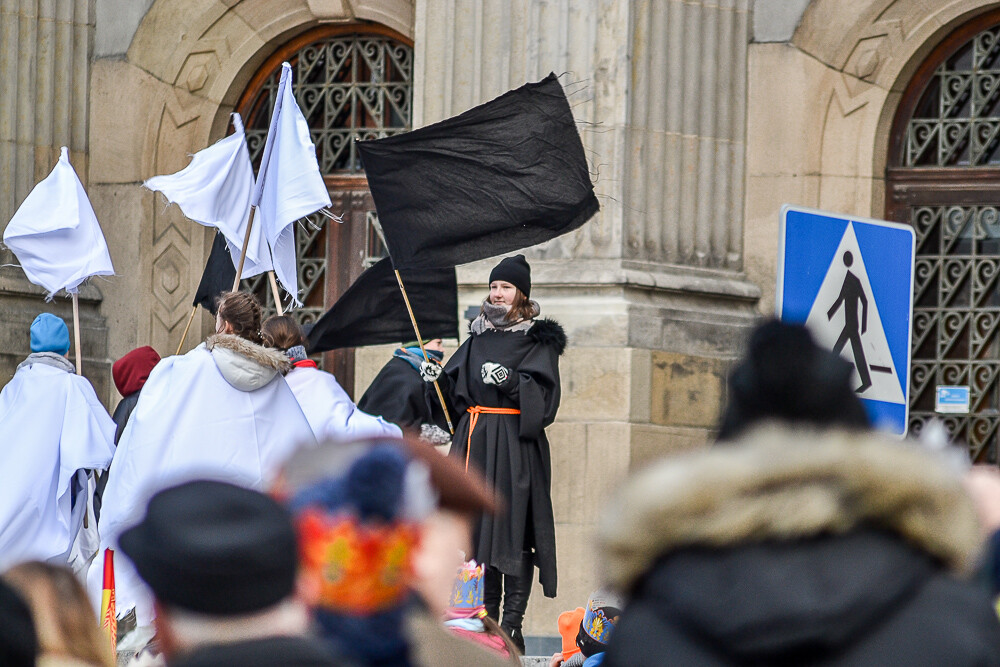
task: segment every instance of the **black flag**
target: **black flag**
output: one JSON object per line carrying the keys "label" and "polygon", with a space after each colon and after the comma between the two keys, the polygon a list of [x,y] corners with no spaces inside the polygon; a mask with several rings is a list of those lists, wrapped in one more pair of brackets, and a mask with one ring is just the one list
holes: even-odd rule
{"label": "black flag", "polygon": [[235,279],[236,271],[226,244],[225,238],[221,233],[217,233],[215,237],[211,251],[192,305],[196,306],[200,305],[215,315],[218,297],[222,292],[231,290]]}
{"label": "black flag", "polygon": [[[415,334],[389,258],[384,258],[362,273],[333,306],[315,324],[308,335],[311,354],[341,348],[401,342],[414,339]],[[458,334],[458,319],[457,286],[454,268],[410,272],[400,271],[422,335],[425,339],[442,338],[456,338]]]}
{"label": "black flag", "polygon": [[543,242],[580,227],[599,210],[583,148],[566,96],[554,73],[540,82],[526,85],[453,118],[403,134],[357,144],[392,261],[396,269],[448,267],[490,257]]}

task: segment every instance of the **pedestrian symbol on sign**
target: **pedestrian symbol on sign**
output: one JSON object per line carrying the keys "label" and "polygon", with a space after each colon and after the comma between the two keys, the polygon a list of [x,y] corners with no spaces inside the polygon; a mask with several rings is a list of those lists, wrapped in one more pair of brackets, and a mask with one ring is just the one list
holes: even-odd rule
{"label": "pedestrian symbol on sign", "polygon": [[[855,392],[861,393],[871,386],[870,374],[861,342],[861,335],[867,331],[868,301],[860,280],[848,269],[839,297],[827,313],[828,320],[832,319],[837,310],[843,305],[845,316],[845,326],[832,350],[839,354],[850,340],[856,369],[861,379],[862,384]],[[853,262],[853,254],[849,251],[845,251],[843,255],[843,263],[849,269]],[[860,331],[857,312],[859,301],[862,309]]]}

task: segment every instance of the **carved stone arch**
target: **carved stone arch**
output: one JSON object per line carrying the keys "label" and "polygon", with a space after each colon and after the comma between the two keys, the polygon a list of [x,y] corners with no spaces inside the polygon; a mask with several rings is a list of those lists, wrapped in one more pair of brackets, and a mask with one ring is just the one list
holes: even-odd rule
{"label": "carved stone arch", "polygon": [[[120,307],[137,310],[133,334],[123,336],[112,357],[136,345],[151,344],[163,354],[174,352],[182,333],[211,242],[211,234],[183,218],[177,207],[164,207],[162,199],[141,189],[140,183],[153,175],[174,172],[187,164],[190,155],[225,135],[231,110],[258,67],[285,42],[324,22],[378,22],[412,39],[415,0],[156,0],[143,18],[122,61],[109,61],[96,68],[92,87],[94,103],[92,182],[107,189],[109,199],[128,197],[131,210],[116,202],[111,213],[129,244],[121,251],[135,258],[118,299]],[[186,347],[193,347],[212,324],[206,315],[187,339]]]}
{"label": "carved stone arch", "polygon": [[888,136],[903,90],[919,66],[938,43],[957,26],[977,15],[997,7],[1000,3],[980,0],[945,0],[939,3],[920,0],[859,0],[847,3],[837,0],[814,0],[806,10],[792,40],[796,47],[818,61],[824,69],[816,94],[821,103],[815,107],[816,115],[810,125],[819,129],[811,154],[809,170],[820,176],[817,205],[879,217],[884,213]]}

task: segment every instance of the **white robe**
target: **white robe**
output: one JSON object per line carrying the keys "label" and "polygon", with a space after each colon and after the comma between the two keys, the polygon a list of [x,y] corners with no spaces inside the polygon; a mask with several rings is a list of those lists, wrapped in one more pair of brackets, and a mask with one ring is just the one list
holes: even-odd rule
{"label": "white robe", "polygon": [[[0,469],[4,472],[0,486],[0,571],[26,560],[53,560],[66,565],[90,499],[78,496],[75,514],[71,505],[71,486],[78,470],[106,470],[113,456],[115,426],[87,379],[50,365],[36,363],[20,368],[0,393]],[[86,486],[79,492],[86,494],[93,492]],[[93,528],[92,512],[89,526]]]}
{"label": "white robe", "polygon": [[[196,478],[226,481],[259,490],[266,489],[286,459],[300,446],[315,446],[315,438],[289,387],[276,370],[217,344],[211,352],[204,343],[183,356],[172,356],[161,361],[150,374],[119,443],[104,494],[100,520],[101,548],[116,548],[119,534],[142,519],[150,496],[161,490]],[[119,617],[135,606],[139,626],[152,621],[152,597],[125,556],[115,551],[116,609]],[[90,569],[87,588],[95,604],[99,604],[103,575],[102,558],[96,558]],[[215,338],[237,340],[237,345],[249,346],[258,357],[276,353],[229,335]]]}
{"label": "white robe", "polygon": [[345,440],[385,436],[401,437],[401,431],[398,426],[360,410],[343,389],[332,374],[308,366],[296,367],[286,376],[286,380],[308,421],[317,440]]}

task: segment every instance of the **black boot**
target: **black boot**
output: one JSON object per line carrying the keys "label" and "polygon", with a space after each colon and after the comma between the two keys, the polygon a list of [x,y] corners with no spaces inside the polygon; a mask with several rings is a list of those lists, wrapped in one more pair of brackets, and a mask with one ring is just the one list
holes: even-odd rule
{"label": "black boot", "polygon": [[522,564],[518,576],[504,575],[504,584],[503,617],[501,627],[505,630],[522,653],[524,652],[524,641],[521,629],[534,577],[534,564],[530,553],[525,553],[522,559]]}
{"label": "black boot", "polygon": [[500,618],[500,608],[502,593],[502,575],[496,568],[490,567],[486,567],[484,574],[484,594],[483,599],[485,608],[488,616],[499,624]]}

